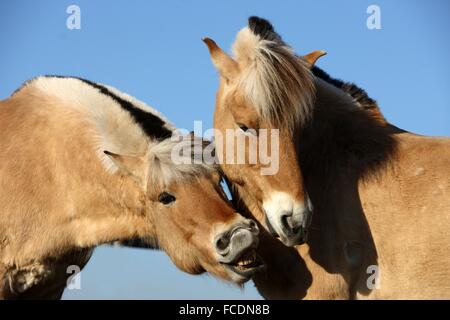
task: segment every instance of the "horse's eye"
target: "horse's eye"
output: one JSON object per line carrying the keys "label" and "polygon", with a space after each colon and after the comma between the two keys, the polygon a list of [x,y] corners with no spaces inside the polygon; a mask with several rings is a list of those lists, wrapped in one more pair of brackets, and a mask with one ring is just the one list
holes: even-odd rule
{"label": "horse's eye", "polygon": [[250,129],[248,127],[243,124],[240,124],[238,123],[239,128],[244,132],[246,132]]}
{"label": "horse's eye", "polygon": [[159,195],[158,200],[158,201],[165,205],[167,205],[175,201],[177,199],[173,195],[167,192],[163,192]]}

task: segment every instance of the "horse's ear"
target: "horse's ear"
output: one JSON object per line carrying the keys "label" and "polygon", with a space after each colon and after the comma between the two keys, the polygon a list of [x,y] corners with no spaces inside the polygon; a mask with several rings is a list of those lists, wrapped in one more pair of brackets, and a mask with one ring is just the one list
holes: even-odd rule
{"label": "horse's ear", "polygon": [[237,75],[239,71],[238,63],[222,50],[212,39],[208,38],[204,38],[203,40],[207,46],[209,50],[211,57],[212,61],[222,77],[224,77],[228,82],[233,80]]}
{"label": "horse's ear", "polygon": [[321,50],[316,50],[318,51],[314,51],[308,54],[303,56],[302,58],[309,66],[311,68],[315,65],[316,61],[321,57],[327,54],[326,52]]}
{"label": "horse's ear", "polygon": [[146,155],[122,155],[111,152],[105,150],[104,152],[113,162],[119,169],[121,173],[130,177],[141,186],[143,187],[146,185],[147,167]]}

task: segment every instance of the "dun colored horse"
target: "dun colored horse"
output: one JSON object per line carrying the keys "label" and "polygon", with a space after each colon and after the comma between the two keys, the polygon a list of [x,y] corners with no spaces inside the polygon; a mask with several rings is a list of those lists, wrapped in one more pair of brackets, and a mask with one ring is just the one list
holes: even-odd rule
{"label": "dun colored horse", "polygon": [[[260,251],[267,265],[267,273],[255,276],[255,282],[261,294],[266,298],[353,299],[450,298],[450,139],[420,136],[400,129],[388,123],[381,114],[375,102],[356,86],[334,79],[312,65],[324,52],[318,51],[299,58],[274,30],[271,24],[263,19],[251,17],[248,26],[240,31],[233,46],[235,57],[229,56],[210,39],[205,39],[213,61],[220,74],[220,87],[217,94],[214,122],[217,130],[223,132],[227,129],[239,128],[245,135],[252,127],[252,136],[260,129],[279,129],[279,171],[272,176],[261,176],[258,169],[263,164],[222,164],[222,169],[229,181],[237,208],[255,218],[275,237],[270,237],[267,233],[261,234]],[[315,211],[311,224],[311,207]],[[234,142],[225,139],[226,146]],[[227,152],[223,148],[217,152]]]}
{"label": "dun colored horse", "polygon": [[[88,262],[94,247],[100,244],[139,237],[155,247],[163,249],[180,269],[191,274],[197,274],[207,271],[223,279],[241,283],[249,279],[260,266],[255,256],[255,249],[258,243],[258,229],[255,222],[241,217],[230,205],[220,186],[220,177],[215,167],[204,163],[175,164],[170,153],[178,142],[173,139],[175,128],[157,112],[141,102],[113,88],[82,79],[50,76],[37,78],[28,82],[7,99],[0,102],[0,298],[9,299],[44,298],[60,298],[70,275],[67,268],[72,265],[82,267]],[[195,144],[198,139],[190,136],[184,139]]]}

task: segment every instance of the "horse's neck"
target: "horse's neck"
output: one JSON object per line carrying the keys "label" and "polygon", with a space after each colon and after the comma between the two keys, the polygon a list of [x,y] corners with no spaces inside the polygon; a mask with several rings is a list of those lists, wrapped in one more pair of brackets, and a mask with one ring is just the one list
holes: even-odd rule
{"label": "horse's neck", "polygon": [[[11,112],[9,128],[20,128],[20,122],[36,124],[32,130],[22,130],[20,134],[12,129],[4,134],[23,136],[26,140],[42,142],[38,150],[35,144],[23,144],[13,143],[14,139],[2,139],[2,146],[10,151],[0,156],[0,160],[14,175],[7,172],[2,176],[4,184],[0,200],[9,209],[0,213],[0,262],[8,266],[16,265],[20,266],[52,256],[57,256],[71,249],[83,247],[90,247],[107,242],[148,234],[149,222],[145,214],[145,196],[131,179],[107,172],[98,158],[97,137],[91,127],[91,123],[86,121],[77,112],[68,116],[61,112],[61,106],[55,107],[55,101],[37,91],[22,91],[4,102],[8,106],[35,106],[31,108],[7,108],[0,122],[6,121],[4,116]],[[64,132],[64,139],[57,141],[58,133],[49,136],[48,132]],[[18,154],[24,157],[21,161],[7,156],[11,154]],[[34,165],[24,166],[20,164],[26,160]],[[62,142],[70,140],[70,149]],[[48,163],[58,163],[48,170]],[[52,183],[44,183],[50,175]],[[30,195],[33,197],[26,201],[22,200]],[[41,126],[46,129],[40,130]]]}
{"label": "horse's neck", "polygon": [[[76,248],[87,248],[114,241],[127,239],[139,236],[144,237],[151,232],[147,214],[147,201],[145,195],[132,180],[119,174],[110,174],[104,170],[100,163],[92,163],[87,170],[92,170],[92,173],[84,172],[83,163],[77,163],[74,172],[87,179],[75,190],[79,192],[73,193],[73,202],[76,218],[66,224],[68,234],[74,242]],[[81,189],[85,194],[79,194]],[[83,208],[90,208],[84,211]]]}
{"label": "horse's neck", "polygon": [[[260,248],[267,265],[267,272],[256,276],[255,282],[261,294],[268,298],[302,298],[306,296],[312,298],[353,298],[356,291],[365,292],[367,288],[360,284],[360,274],[366,272],[368,265],[376,265],[377,255],[371,234],[359,199],[358,188],[359,181],[383,169],[396,145],[390,134],[391,128],[380,123],[378,118],[358,106],[348,94],[318,79],[315,112],[312,123],[299,134],[299,159],[307,190],[314,206],[314,215],[307,245],[303,245],[296,248],[288,248],[263,232]],[[241,197],[248,198],[244,193]]]}
{"label": "horse's neck", "polygon": [[341,183],[347,184],[356,182],[371,175],[375,175],[386,166],[395,150],[396,141],[392,134],[399,130],[390,125],[382,124],[370,111],[360,108],[349,94],[320,79],[317,79],[316,103],[312,120],[299,134],[299,158],[302,171],[307,184],[312,184],[311,188],[317,187],[321,189],[324,197],[324,192],[330,192]]}
{"label": "horse's neck", "polygon": [[[382,173],[388,165],[396,147],[396,141],[392,134],[395,130],[391,126],[382,124],[368,111],[358,107],[350,96],[344,92],[321,80],[318,80],[316,102],[313,119],[310,125],[301,132],[299,146],[300,163],[307,190],[314,206],[314,215],[310,233],[310,256],[327,271],[333,273],[347,273],[352,278],[351,269],[369,265],[376,262],[376,252],[372,237],[359,196],[358,185],[365,180]],[[348,283],[355,280],[347,279]]]}

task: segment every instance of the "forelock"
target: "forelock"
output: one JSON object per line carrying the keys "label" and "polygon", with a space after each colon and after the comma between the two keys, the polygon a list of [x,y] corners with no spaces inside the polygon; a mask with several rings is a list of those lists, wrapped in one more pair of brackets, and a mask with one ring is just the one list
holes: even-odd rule
{"label": "forelock", "polygon": [[287,127],[291,130],[306,123],[311,116],[315,93],[313,77],[307,65],[300,59],[296,55],[274,30],[271,24],[263,19],[252,17],[249,21],[249,26],[242,29],[237,35],[233,50],[241,72],[237,81],[237,89],[242,91],[245,97],[256,109],[262,118],[276,125]]}
{"label": "forelock", "polygon": [[[219,170],[217,164],[204,161],[203,156],[204,148],[210,143],[197,137],[184,137],[180,139],[169,138],[150,145],[148,153],[150,169],[149,184],[154,188],[161,188],[175,182],[185,182],[203,177],[208,177]],[[180,150],[180,144],[183,144],[182,152],[174,154],[174,150]],[[173,159],[175,155],[178,159]]]}

